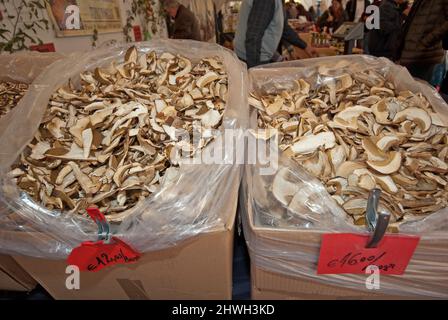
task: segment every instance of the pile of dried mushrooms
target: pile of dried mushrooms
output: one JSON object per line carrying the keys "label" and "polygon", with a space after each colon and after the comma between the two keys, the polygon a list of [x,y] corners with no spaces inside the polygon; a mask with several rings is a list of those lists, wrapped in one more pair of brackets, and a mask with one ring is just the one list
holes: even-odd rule
{"label": "pile of dried mushrooms", "polygon": [[12,110],[18,103],[20,99],[21,99],[28,89],[28,84],[15,82],[4,81],[0,81],[0,118]]}
{"label": "pile of dried mushrooms", "polygon": [[80,84],[77,89],[70,80],[67,85],[60,88],[52,95],[38,131],[9,173],[11,178],[36,201],[49,209],[62,210],[83,214],[87,206],[96,205],[109,216],[111,221],[120,220],[131,208],[154,192],[163,179],[171,179],[175,176],[180,152],[191,156],[197,153],[213,139],[213,135],[204,137],[197,143],[188,143],[177,136],[177,131],[184,130],[192,137],[194,132],[219,127],[226,104],[228,78],[223,63],[217,57],[205,58],[196,64],[184,57],[166,52],[161,54],[154,52],[139,54],[135,47],[131,47],[126,53],[123,61],[80,74]]}
{"label": "pile of dried mushrooms", "polygon": [[[251,93],[250,104],[258,110],[258,128],[267,129],[262,138],[267,139],[278,129],[280,149],[323,183],[332,197],[353,220],[355,225],[364,225],[368,194],[371,189],[379,187],[382,191],[379,210],[391,212],[391,226],[397,226],[404,221],[415,220],[448,206],[448,131],[447,126],[422,94],[405,91],[398,92],[392,83],[373,70],[357,73],[345,73],[335,77],[323,77],[322,84],[313,89],[304,78],[294,82],[294,88],[267,94]],[[291,184],[286,170],[280,170],[274,180],[272,194],[292,212],[307,211],[299,186]]]}

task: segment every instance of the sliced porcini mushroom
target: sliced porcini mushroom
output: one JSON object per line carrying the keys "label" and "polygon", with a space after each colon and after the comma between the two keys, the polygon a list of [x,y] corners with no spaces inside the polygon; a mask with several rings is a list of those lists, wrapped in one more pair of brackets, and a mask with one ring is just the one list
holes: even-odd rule
{"label": "sliced porcini mushroom", "polygon": [[308,95],[310,91],[310,84],[306,81],[303,79],[299,79],[300,89],[301,94]]}
{"label": "sliced porcini mushroom", "polygon": [[404,121],[405,120],[409,120],[413,122],[424,132],[428,131],[430,129],[432,122],[431,123],[431,118],[428,113],[424,110],[420,108],[411,107],[397,113],[394,118],[393,121],[395,123],[400,123]]}
{"label": "sliced porcini mushroom", "polygon": [[364,163],[351,161],[347,161],[343,163],[338,167],[338,168],[335,175],[339,177],[348,178],[348,176],[356,170],[358,169],[362,169],[366,168],[366,165]]}
{"label": "sliced porcini mushroom", "polygon": [[183,77],[191,72],[192,65],[190,60],[186,59],[187,58],[180,57],[180,63],[183,64],[183,69],[174,75],[175,79],[177,79]]}
{"label": "sliced porcini mushroom", "polygon": [[64,135],[61,128],[65,127],[66,123],[64,121],[57,117],[54,117],[47,125],[47,130],[57,139],[63,138]]}
{"label": "sliced porcini mushroom", "polygon": [[65,178],[68,174],[72,172],[72,168],[71,165],[66,165],[60,170],[55,181],[55,182],[57,185],[61,185],[63,182]]}
{"label": "sliced porcini mushroom", "polygon": [[263,104],[260,100],[255,97],[249,95],[248,100],[249,105],[250,105],[264,112],[265,108]]}
{"label": "sliced porcini mushroom", "polygon": [[348,74],[344,74],[335,78],[337,82],[336,87],[337,92],[344,91],[348,89],[353,85],[353,82],[352,77]]}
{"label": "sliced porcini mushroom", "polygon": [[51,145],[47,142],[45,141],[41,141],[32,147],[32,151],[29,157],[32,159],[39,160],[41,160],[45,158],[46,156],[46,152],[51,149]]}
{"label": "sliced porcini mushroom", "polygon": [[25,174],[25,172],[19,168],[16,168],[14,169],[9,172],[8,173],[8,177],[12,178],[16,178]]}
{"label": "sliced porcini mushroom", "polygon": [[386,135],[381,138],[376,142],[376,146],[382,151],[385,152],[389,151],[390,148],[394,146],[396,146],[400,143],[402,139],[399,137],[395,135]]}
{"label": "sliced porcini mushroom", "polygon": [[322,132],[316,135],[310,134],[312,135],[305,136],[296,142],[292,145],[291,150],[295,153],[299,153],[304,154],[313,152],[319,148],[323,147],[324,149],[328,149],[334,147],[336,143],[335,135],[331,132]]}
{"label": "sliced porcini mushroom", "polygon": [[377,171],[383,174],[391,174],[398,171],[401,166],[402,158],[401,154],[402,153],[393,151],[388,154],[387,159],[380,161],[368,161],[366,162],[368,166]]}
{"label": "sliced porcini mushroom", "polygon": [[339,194],[341,194],[341,191],[344,189],[348,186],[348,183],[347,179],[340,177],[336,177],[327,181],[327,187],[334,187],[334,193]]}
{"label": "sliced porcini mushroom", "polygon": [[101,123],[109,116],[113,114],[114,110],[114,108],[108,107],[110,108],[106,108],[96,111],[93,115],[89,116],[89,120],[92,126],[96,126],[96,125]]}
{"label": "sliced porcini mushroom", "polygon": [[296,183],[291,182],[291,174],[288,168],[281,168],[277,173],[274,178],[272,186],[272,191],[275,198],[281,203],[286,206],[288,205],[292,198],[299,190],[300,185]]}
{"label": "sliced porcini mushroom", "polygon": [[393,91],[387,88],[383,87],[372,87],[370,91],[371,94],[374,95],[384,95],[393,96],[395,95]]}
{"label": "sliced porcini mushroom", "polygon": [[389,111],[388,106],[385,100],[383,99],[378,102],[372,106],[372,111],[375,116],[376,121],[380,124],[382,124],[387,125],[391,123],[391,119],[389,119]]}
{"label": "sliced porcini mushroom", "polygon": [[[171,179],[179,162],[171,156],[177,149],[188,150],[187,155],[197,154],[216,137],[217,133],[211,130],[207,134],[200,124],[215,129],[220,123],[226,106],[228,80],[224,65],[219,58],[206,58],[194,63],[187,58],[167,53],[157,54],[153,52],[140,55],[136,47],[130,47],[120,61],[115,61],[106,66],[82,72],[76,87],[69,81],[67,85],[57,89],[48,103],[48,108],[33,142],[28,145],[9,174],[21,189],[50,210],[57,208],[70,213],[84,214],[89,203],[96,203],[103,211],[114,213],[109,220],[118,222],[132,212],[134,206],[157,190],[160,183]],[[196,132],[203,134],[198,145],[185,141],[175,142],[178,128],[189,135],[190,140]]]}
{"label": "sliced porcini mushroom", "polygon": [[76,179],[81,187],[87,194],[91,194],[96,192],[96,187],[87,175],[83,173],[79,167],[75,162],[71,161],[68,163],[71,167],[73,172]]}
{"label": "sliced porcini mushroom", "polygon": [[341,164],[345,162],[347,158],[344,147],[340,145],[337,145],[329,151],[329,159],[332,164],[333,168],[334,171],[338,171],[337,170]]}
{"label": "sliced porcini mushroom", "polygon": [[438,113],[432,112],[430,114],[432,124],[437,125],[435,126],[445,127],[447,126],[442,119]]}
{"label": "sliced porcini mushroom", "polygon": [[87,127],[90,123],[90,119],[88,118],[82,118],[77,121],[75,126],[71,127],[69,130],[69,132],[73,135],[74,139],[74,140],[78,146],[82,147],[83,146],[83,142],[82,133]]}
{"label": "sliced porcini mushroom", "polygon": [[265,141],[269,140],[273,137],[278,133],[278,130],[277,129],[269,128],[267,129],[260,129],[254,130],[250,129],[249,131],[251,135],[253,135],[256,139],[260,139]]}
{"label": "sliced porcini mushroom", "polygon": [[283,105],[284,101],[282,98],[277,98],[273,103],[269,104],[266,108],[266,113],[270,116],[280,111]]}
{"label": "sliced porcini mushroom", "polygon": [[211,71],[209,72],[208,72],[203,76],[196,81],[196,85],[200,88],[202,88],[206,86],[219,78],[218,74],[212,71]]}
{"label": "sliced porcini mushroom", "polygon": [[[381,209],[391,213],[391,223],[395,229],[410,216],[423,217],[448,205],[446,195],[448,183],[448,131],[440,116],[434,112],[428,100],[420,93],[415,94],[408,91],[396,92],[396,86],[375,70],[349,73],[351,79],[343,74],[335,77],[327,66],[318,70],[326,72],[321,78],[323,85],[317,86],[312,92],[308,89],[302,92],[301,80],[294,80],[291,87],[275,86],[275,90],[251,95],[258,114],[258,127],[263,128],[274,128],[278,130],[279,149],[323,183],[333,199],[351,215],[356,225],[365,225],[366,204],[369,189],[378,188],[383,190],[380,203]],[[312,209],[307,203],[312,198],[305,192],[298,192],[292,197],[283,198],[282,203],[288,203],[288,212],[306,219]],[[335,138],[335,144],[325,151],[325,147],[298,149],[301,153],[294,152],[294,146],[300,146],[303,141],[323,132],[331,132]],[[280,223],[295,223],[291,220]]]}
{"label": "sliced porcini mushroom", "polygon": [[221,120],[221,115],[219,111],[215,110],[210,110],[208,111],[200,117],[202,124],[207,128],[212,128],[218,125]]}
{"label": "sliced porcini mushroom", "polygon": [[138,54],[137,50],[135,46],[132,46],[126,51],[125,56],[124,58],[126,62],[138,63],[137,62],[138,56]]}
{"label": "sliced porcini mushroom", "polygon": [[352,215],[360,215],[365,213],[367,206],[367,199],[365,198],[354,198],[345,202],[343,205],[344,210],[348,213]]}
{"label": "sliced porcini mushroom", "polygon": [[368,160],[373,161],[382,161],[386,159],[387,158],[387,154],[377,147],[373,141],[368,137],[366,137],[362,139],[362,146],[367,154]]}
{"label": "sliced porcini mushroom", "polygon": [[340,112],[336,115],[335,114],[334,120],[338,119],[348,123],[353,119],[358,119],[359,116],[364,113],[371,113],[372,109],[366,107],[360,106],[354,106],[345,109]]}
{"label": "sliced porcini mushroom", "polygon": [[113,177],[113,180],[118,187],[120,187],[126,173],[126,171],[130,169],[133,165],[132,163],[125,165],[118,168],[115,173]]}
{"label": "sliced porcini mushroom", "polygon": [[370,175],[369,174],[365,174],[360,176],[358,182],[358,186],[367,190],[370,190],[375,188],[376,186],[376,182],[374,178]]}

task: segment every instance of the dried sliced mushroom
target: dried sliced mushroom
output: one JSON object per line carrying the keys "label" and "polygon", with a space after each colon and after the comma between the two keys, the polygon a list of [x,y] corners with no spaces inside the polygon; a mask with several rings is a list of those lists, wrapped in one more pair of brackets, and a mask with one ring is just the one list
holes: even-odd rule
{"label": "dried sliced mushroom", "polygon": [[28,89],[28,84],[17,82],[0,81],[0,118],[10,112],[18,103]]}
{"label": "dried sliced mushroom", "polygon": [[[38,132],[11,169],[9,175],[23,191],[27,192],[34,200],[50,209],[64,210],[84,214],[87,206],[93,204],[104,209],[106,214],[113,213],[113,221],[118,222],[127,215],[134,206],[155,191],[160,183],[172,183],[179,163],[172,150],[190,150],[187,155],[199,152],[214,139],[213,130],[220,126],[226,104],[228,79],[223,63],[219,57],[208,57],[194,63],[185,57],[167,52],[158,54],[154,52],[140,53],[132,46],[124,55],[124,61],[116,61],[107,66],[80,73],[80,85],[76,87],[71,82],[55,91],[52,95]],[[211,132],[198,143],[193,141],[193,133],[202,132],[201,126]],[[9,105],[16,102],[20,92],[14,91],[15,98],[2,99]],[[13,87],[5,87],[0,83],[0,89],[12,93]],[[180,140],[178,133],[190,138]],[[24,91],[26,87],[14,87]],[[168,171],[169,177],[163,178]]]}
{"label": "dried sliced mushroom", "polygon": [[[349,72],[329,78],[330,71],[325,68],[318,68],[325,73],[318,75],[323,84],[313,88],[306,79],[295,80],[290,87],[275,86],[275,90],[251,92],[249,102],[256,110],[258,115],[258,127],[266,132],[278,130],[280,149],[314,176],[321,180],[332,197],[347,213],[356,225],[365,225],[365,213],[369,190],[379,187],[383,192],[380,202],[382,208],[391,212],[393,226],[397,227],[410,216],[415,217],[428,215],[448,205],[448,126],[432,108],[427,100],[422,94],[409,91],[397,91],[394,85],[377,71]],[[288,209],[303,218],[303,213],[308,210],[304,203],[305,199],[298,180],[291,179],[291,174],[284,167],[274,176],[273,196]]]}

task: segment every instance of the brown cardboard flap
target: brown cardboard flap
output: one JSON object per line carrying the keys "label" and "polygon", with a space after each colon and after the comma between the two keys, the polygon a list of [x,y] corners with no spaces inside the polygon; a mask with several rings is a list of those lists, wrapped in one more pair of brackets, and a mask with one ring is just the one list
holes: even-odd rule
{"label": "brown cardboard flap", "polygon": [[37,283],[12,257],[5,255],[0,255],[0,290],[15,291],[30,291],[36,287]]}
{"label": "brown cardboard flap", "polygon": [[[306,294],[341,296],[364,296],[371,297],[373,293],[365,291],[365,284],[366,275],[344,275],[347,285],[340,279],[332,275],[316,275],[322,231],[308,230],[277,230],[273,228],[258,227],[254,225],[251,203],[248,200],[245,218],[248,225],[248,233],[245,238],[249,240],[249,247],[252,269],[252,284],[258,291],[281,292],[290,296]],[[422,237],[418,246],[404,275],[398,276],[381,275],[381,282],[383,286],[383,297],[390,297],[395,294],[399,296],[440,297],[448,295],[448,236],[444,234],[433,233]],[[298,252],[295,256],[282,254],[282,252]],[[351,289],[359,283],[360,290]],[[318,288],[323,290],[315,292]],[[437,234],[435,238],[430,237]],[[276,252],[281,253],[276,256]]]}

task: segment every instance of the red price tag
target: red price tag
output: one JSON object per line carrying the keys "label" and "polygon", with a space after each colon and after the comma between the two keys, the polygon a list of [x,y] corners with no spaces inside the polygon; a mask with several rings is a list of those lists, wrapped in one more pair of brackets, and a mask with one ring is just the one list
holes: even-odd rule
{"label": "red price tag", "polygon": [[142,34],[140,26],[134,26],[133,29],[135,41],[136,42],[142,41]]}
{"label": "red price tag", "polygon": [[136,263],[140,257],[140,254],[123,241],[115,237],[112,237],[111,243],[104,243],[103,241],[91,242],[84,242],[78,247],[74,248],[67,259],[67,263],[70,265],[77,265],[81,271],[88,271],[97,272],[104,268],[117,264]]}
{"label": "red price tag", "polygon": [[54,43],[45,43],[47,44],[35,45],[30,46],[30,50],[32,51],[45,52],[55,52],[55,48]]}
{"label": "red price tag", "polygon": [[319,274],[342,274],[346,273],[353,274],[365,274],[368,266],[373,265],[377,266],[382,274],[402,275],[405,271],[408,264],[419,242],[420,238],[415,236],[391,235],[385,235],[379,244],[377,248],[365,248],[371,236],[366,235],[352,234],[323,234],[322,241],[317,272]]}

